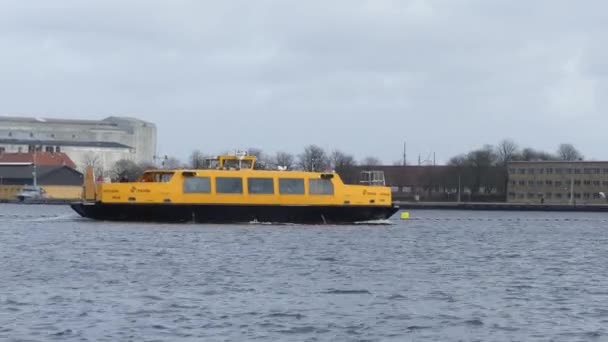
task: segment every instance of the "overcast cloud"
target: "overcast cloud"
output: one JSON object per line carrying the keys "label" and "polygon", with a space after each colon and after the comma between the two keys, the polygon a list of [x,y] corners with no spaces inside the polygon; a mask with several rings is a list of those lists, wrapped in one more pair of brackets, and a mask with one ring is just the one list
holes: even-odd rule
{"label": "overcast cloud", "polygon": [[607,126],[608,21],[606,1],[528,0],[430,0],[184,1],[84,1],[78,0],[0,1],[0,114],[98,119],[111,115],[135,116],[158,124],[160,153],[185,158],[194,148],[213,153],[244,147],[257,147],[269,152],[282,150],[298,154],[310,142],[329,149],[337,148],[362,157],[375,154],[388,164],[401,158],[403,140],[407,140],[410,163],[435,151],[440,162],[454,155],[508,137],[523,145],[554,151],[560,142],[571,142],[589,158],[608,159]]}

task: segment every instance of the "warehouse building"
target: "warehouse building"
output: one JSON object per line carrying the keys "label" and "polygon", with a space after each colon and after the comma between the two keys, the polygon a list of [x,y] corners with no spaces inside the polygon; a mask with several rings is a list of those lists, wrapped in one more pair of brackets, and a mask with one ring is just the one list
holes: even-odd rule
{"label": "warehouse building", "polygon": [[511,162],[508,166],[508,172],[509,176],[507,201],[515,203],[597,204],[607,204],[606,196],[608,192],[608,161],[535,161],[533,162]]}
{"label": "warehouse building", "polygon": [[81,120],[16,117],[0,116],[0,153],[30,153],[35,151],[52,153],[59,152],[67,154],[74,161],[76,168],[82,171],[88,164],[106,171],[110,169],[115,162],[121,159],[127,159],[140,163],[153,161],[156,149],[156,128],[154,124],[137,119],[124,117],[109,117],[102,120]]}

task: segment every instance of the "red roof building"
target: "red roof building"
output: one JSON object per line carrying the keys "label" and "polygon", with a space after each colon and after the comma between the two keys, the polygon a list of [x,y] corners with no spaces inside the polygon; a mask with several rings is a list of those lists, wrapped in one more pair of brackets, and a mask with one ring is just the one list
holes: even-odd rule
{"label": "red roof building", "polygon": [[77,168],[75,164],[65,153],[58,152],[54,153],[48,152],[38,152],[34,153],[0,153],[0,164],[25,164],[27,163],[45,166],[67,166],[73,169]]}

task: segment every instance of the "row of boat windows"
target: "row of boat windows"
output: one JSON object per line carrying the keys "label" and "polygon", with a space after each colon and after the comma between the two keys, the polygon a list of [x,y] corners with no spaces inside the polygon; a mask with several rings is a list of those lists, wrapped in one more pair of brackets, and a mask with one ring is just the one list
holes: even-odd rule
{"label": "row of boat windows", "polygon": [[[215,177],[215,192],[218,194],[242,194],[244,189],[243,184],[243,179],[235,177]],[[273,178],[246,178],[247,194],[253,194],[268,195],[275,194],[275,183]],[[278,193],[284,195],[305,195],[305,186],[304,179],[296,178],[280,178],[278,181]],[[211,181],[210,177],[189,177],[184,180],[183,193],[211,193]],[[328,179],[308,179],[309,190],[309,194],[314,195],[334,195],[334,190],[333,183]]]}

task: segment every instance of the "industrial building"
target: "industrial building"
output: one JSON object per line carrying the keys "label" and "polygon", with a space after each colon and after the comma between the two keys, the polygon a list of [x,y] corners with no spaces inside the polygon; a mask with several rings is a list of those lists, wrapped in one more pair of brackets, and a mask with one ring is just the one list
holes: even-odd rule
{"label": "industrial building", "polygon": [[368,170],[382,171],[384,173],[386,186],[391,187],[393,199],[401,201],[431,201],[435,202],[452,201],[498,202],[504,201],[507,175],[502,168],[494,166],[486,167],[462,167],[447,165],[432,165],[422,166],[418,165],[396,166],[385,166],[355,166],[348,172],[341,172],[341,176],[346,183],[357,183],[361,172]]}
{"label": "industrial building", "polygon": [[608,192],[608,161],[535,161],[531,162],[511,162],[508,166],[508,173],[509,177],[507,201],[513,203],[597,204],[607,204],[606,196]]}
{"label": "industrial building", "polygon": [[134,118],[122,117],[109,117],[102,120],[82,120],[38,118],[0,116],[0,153],[24,153],[37,151],[54,153],[59,152],[65,153],[74,161],[76,168],[82,171],[87,165],[91,165],[101,170],[108,171],[117,160],[126,159],[139,163],[153,161],[156,149],[156,128],[154,124]]}

